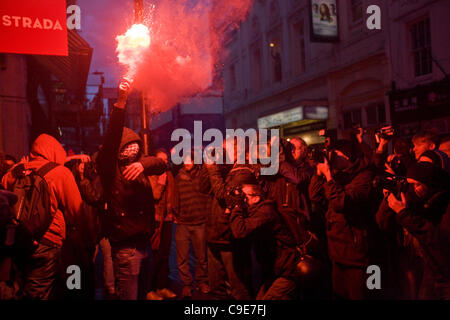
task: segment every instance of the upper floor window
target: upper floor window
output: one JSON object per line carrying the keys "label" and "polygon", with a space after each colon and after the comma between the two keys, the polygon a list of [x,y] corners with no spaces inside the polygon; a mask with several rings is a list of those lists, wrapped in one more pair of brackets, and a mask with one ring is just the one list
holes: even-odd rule
{"label": "upper floor window", "polygon": [[292,41],[294,48],[292,52],[292,62],[294,69],[296,75],[300,74],[306,71],[306,51],[305,47],[306,45],[305,34],[306,34],[303,21],[293,25],[293,34],[292,32],[293,37]]}
{"label": "upper floor window", "polygon": [[411,25],[410,29],[411,37],[411,43],[414,67],[416,77],[428,74],[432,72],[431,44],[430,21],[428,17]]}
{"label": "upper floor window", "polygon": [[343,116],[344,124],[344,129],[351,129],[354,125],[363,123],[362,122],[362,120],[361,109],[355,109],[355,110],[344,112]]}
{"label": "upper floor window", "polygon": [[351,23],[353,24],[357,24],[362,22],[363,18],[363,0],[351,0],[350,3],[350,13]]}
{"label": "upper floor window", "polygon": [[381,103],[377,103],[371,104],[366,107],[367,125],[371,126],[372,125],[377,125],[384,124],[386,121],[386,113],[385,106],[383,102],[379,102]]}

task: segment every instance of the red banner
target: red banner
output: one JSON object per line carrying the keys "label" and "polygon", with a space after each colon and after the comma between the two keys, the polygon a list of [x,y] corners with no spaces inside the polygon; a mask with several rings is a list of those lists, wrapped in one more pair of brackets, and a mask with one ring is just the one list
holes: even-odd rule
{"label": "red banner", "polygon": [[0,1],[0,53],[38,54],[45,55],[49,55],[68,56],[66,5],[66,0],[29,0],[13,1],[9,0],[5,1]]}

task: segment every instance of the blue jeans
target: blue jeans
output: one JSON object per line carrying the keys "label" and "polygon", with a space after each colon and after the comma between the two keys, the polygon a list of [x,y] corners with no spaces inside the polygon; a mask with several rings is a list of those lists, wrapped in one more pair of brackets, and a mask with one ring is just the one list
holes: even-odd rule
{"label": "blue jeans", "polygon": [[208,278],[206,256],[206,243],[205,224],[197,225],[188,225],[178,224],[177,227],[175,237],[178,268],[180,277],[185,287],[193,287],[193,278],[190,271],[189,260],[190,244],[192,243],[194,254],[196,260],[195,271],[195,277],[197,284],[206,283],[208,282]]}
{"label": "blue jeans", "polygon": [[114,274],[116,281],[116,293],[120,300],[137,300],[138,296],[139,277],[141,269],[142,260],[146,258],[148,254],[148,248],[144,249],[140,249],[133,247],[116,247],[112,246],[112,255],[114,270]]}

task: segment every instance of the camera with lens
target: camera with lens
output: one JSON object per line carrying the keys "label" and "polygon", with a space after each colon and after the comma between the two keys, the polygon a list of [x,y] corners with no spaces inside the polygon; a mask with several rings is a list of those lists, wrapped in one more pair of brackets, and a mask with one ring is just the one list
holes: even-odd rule
{"label": "camera with lens", "polygon": [[325,163],[325,160],[328,160],[327,157],[325,150],[324,150],[317,148],[313,148],[310,152],[310,156],[309,154],[310,159],[314,161],[316,163]]}
{"label": "camera with lens", "polygon": [[226,206],[226,208],[230,211],[237,206],[242,207],[245,205],[246,201],[246,196],[244,192],[243,193],[242,188],[241,186],[236,186],[227,190],[225,198]]}
{"label": "camera with lens", "polygon": [[395,130],[391,127],[390,126],[382,128],[381,128],[375,132],[375,136],[377,141],[377,143],[379,143],[381,139],[387,140],[391,140],[393,139],[395,134]]}
{"label": "camera with lens", "polygon": [[398,198],[400,198],[400,195],[402,192],[405,193],[408,191],[409,185],[406,177],[394,175],[387,174],[382,176],[378,176],[373,180],[373,184],[374,188],[381,189],[385,189],[387,190]]}

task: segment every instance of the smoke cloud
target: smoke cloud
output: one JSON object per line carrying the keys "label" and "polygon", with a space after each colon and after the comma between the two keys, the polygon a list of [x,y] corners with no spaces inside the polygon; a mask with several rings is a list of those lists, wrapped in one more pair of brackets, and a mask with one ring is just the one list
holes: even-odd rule
{"label": "smoke cloud", "polygon": [[[150,99],[152,111],[166,111],[181,101],[207,89],[211,85],[214,66],[214,58],[220,52],[223,56],[224,52],[221,43],[222,32],[230,26],[238,27],[240,22],[246,17],[252,4],[253,0],[158,0],[152,7],[146,9],[146,24],[150,30],[151,45],[142,58],[133,85],[136,89],[145,91]],[[220,26],[219,29],[211,26]]]}

